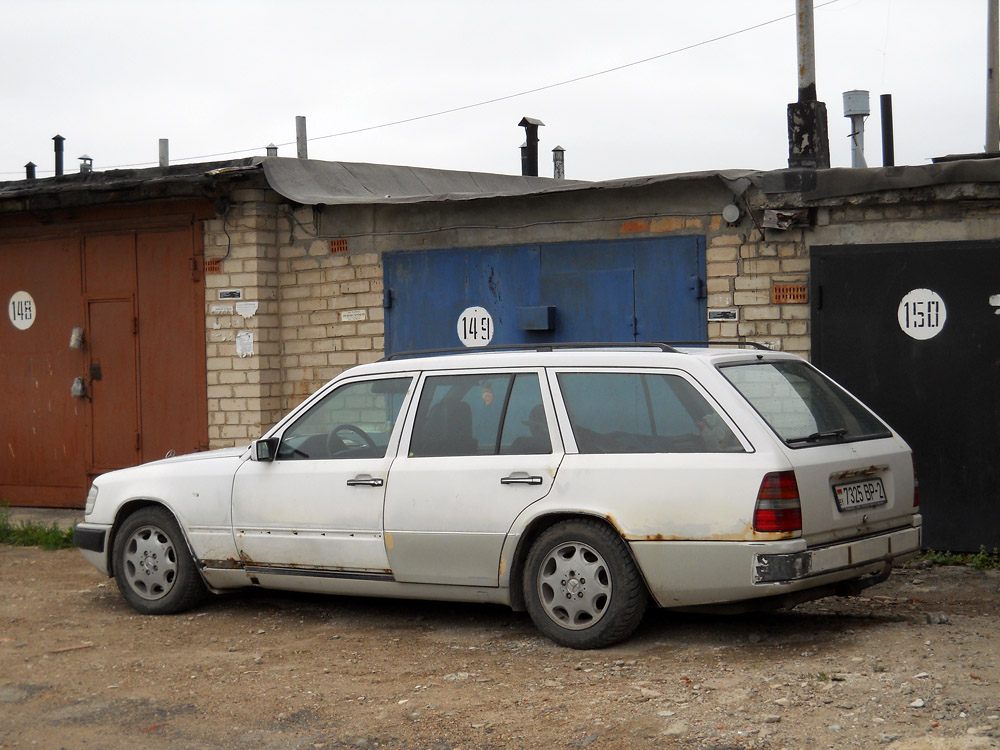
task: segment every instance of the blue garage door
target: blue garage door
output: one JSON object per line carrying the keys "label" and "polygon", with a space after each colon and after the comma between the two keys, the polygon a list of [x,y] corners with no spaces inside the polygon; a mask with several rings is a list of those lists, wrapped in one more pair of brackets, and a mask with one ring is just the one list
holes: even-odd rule
{"label": "blue garage door", "polygon": [[[703,236],[616,241],[386,252],[383,257],[386,295],[386,352],[455,347],[471,340],[481,345],[488,337],[490,345],[585,341],[611,342],[701,340],[707,338]],[[463,311],[479,307],[489,315],[463,319]],[[485,322],[489,336],[482,336]]]}

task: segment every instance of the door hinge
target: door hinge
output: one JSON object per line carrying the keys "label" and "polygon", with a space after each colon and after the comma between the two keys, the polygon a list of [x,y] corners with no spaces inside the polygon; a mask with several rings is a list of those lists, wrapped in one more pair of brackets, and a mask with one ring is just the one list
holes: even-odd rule
{"label": "door hinge", "polygon": [[823,289],[822,285],[817,285],[815,298],[816,310],[821,310],[823,306]]}
{"label": "door hinge", "polygon": [[384,309],[390,309],[392,305],[393,297],[392,289],[386,287],[383,292],[383,305],[382,305]]}
{"label": "door hinge", "polygon": [[141,433],[137,432],[136,435],[136,450],[137,452],[141,451]]}
{"label": "door hinge", "polygon": [[133,335],[137,335],[139,331],[139,322],[137,317],[133,317]]}
{"label": "door hinge", "polygon": [[691,296],[696,299],[702,299],[706,297],[706,291],[705,280],[696,275],[689,277],[688,288]]}
{"label": "door hinge", "polygon": [[200,276],[198,260],[197,256],[192,256],[190,260],[191,273],[191,277],[192,281],[196,282],[200,280]]}

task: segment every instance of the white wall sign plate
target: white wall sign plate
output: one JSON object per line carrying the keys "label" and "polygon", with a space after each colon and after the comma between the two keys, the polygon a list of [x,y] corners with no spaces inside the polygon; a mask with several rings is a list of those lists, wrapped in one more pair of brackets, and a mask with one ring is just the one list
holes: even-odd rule
{"label": "white wall sign plate", "polygon": [[8,312],[11,323],[20,330],[26,330],[32,326],[35,321],[37,313],[37,308],[34,300],[31,294],[25,291],[17,291],[11,297],[8,304]]}
{"label": "white wall sign plate", "polygon": [[466,308],[461,314],[457,322],[457,334],[462,344],[467,347],[483,347],[489,344],[494,334],[494,325],[492,317],[486,309],[477,306]]}
{"label": "white wall sign plate", "polygon": [[897,313],[898,322],[902,331],[912,338],[919,340],[926,340],[932,338],[941,332],[947,319],[947,313],[944,301],[940,295],[930,289],[914,289],[905,295],[900,302]]}

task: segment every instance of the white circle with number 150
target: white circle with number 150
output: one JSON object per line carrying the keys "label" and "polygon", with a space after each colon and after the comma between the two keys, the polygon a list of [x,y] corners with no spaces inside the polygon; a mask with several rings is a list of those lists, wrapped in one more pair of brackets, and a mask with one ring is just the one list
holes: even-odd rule
{"label": "white circle with number 150", "polygon": [[915,289],[906,294],[900,302],[897,315],[899,324],[904,333],[917,340],[926,340],[934,337],[941,331],[945,324],[947,315],[944,301],[940,295],[930,289]]}
{"label": "white circle with number 150", "polygon": [[462,312],[457,323],[457,334],[463,345],[467,347],[483,347],[489,344],[493,336],[494,330],[493,320],[489,312],[481,307],[469,307]]}

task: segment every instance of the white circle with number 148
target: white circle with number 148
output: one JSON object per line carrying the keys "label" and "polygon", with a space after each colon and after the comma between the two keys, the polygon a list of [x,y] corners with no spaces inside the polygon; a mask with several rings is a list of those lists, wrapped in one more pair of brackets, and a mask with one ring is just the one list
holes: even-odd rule
{"label": "white circle with number 148", "polygon": [[926,340],[934,337],[941,331],[945,324],[947,315],[944,301],[940,295],[930,289],[915,289],[906,294],[900,302],[897,315],[899,324],[904,333],[917,340]]}
{"label": "white circle with number 148", "polygon": [[35,321],[37,311],[34,300],[31,294],[25,291],[18,291],[13,294],[8,303],[8,312],[11,323],[19,330],[26,330],[32,326]]}
{"label": "white circle with number 148", "polygon": [[493,336],[494,330],[493,320],[490,314],[486,309],[477,306],[466,308],[461,314],[457,323],[457,334],[463,345],[467,347],[483,347],[489,344]]}

